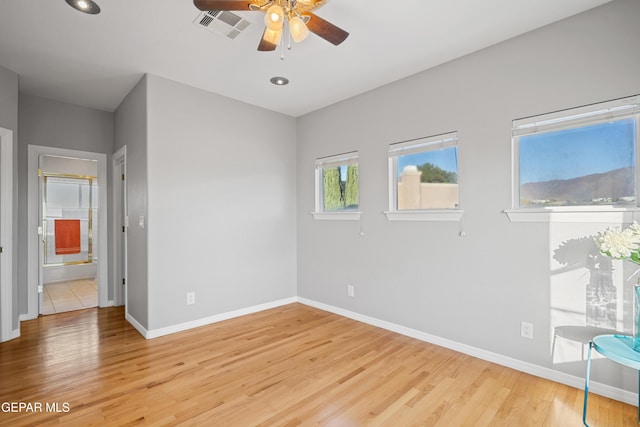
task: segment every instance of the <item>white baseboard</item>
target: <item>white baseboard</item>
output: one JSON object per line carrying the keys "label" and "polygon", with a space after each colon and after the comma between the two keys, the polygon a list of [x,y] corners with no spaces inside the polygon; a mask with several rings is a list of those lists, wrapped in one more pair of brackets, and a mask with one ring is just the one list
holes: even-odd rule
{"label": "white baseboard", "polygon": [[34,319],[38,317],[39,316],[34,317],[29,314],[29,313],[19,314],[19,321],[33,320]]}
{"label": "white baseboard", "polygon": [[10,331],[9,335],[5,341],[9,341],[20,337],[20,328],[16,329],[14,329]]}
{"label": "white baseboard", "polygon": [[130,321],[135,328],[147,339],[151,339],[191,329],[211,324],[230,319],[258,312],[297,302],[296,296],[284,299],[244,308],[192,321],[157,329],[149,330],[144,329],[137,321],[138,327]]}
{"label": "white baseboard", "polygon": [[[313,307],[397,333],[446,348],[519,371],[556,382],[580,389],[584,389],[585,378],[572,375],[509,357],[440,337],[392,323],[304,298],[298,297],[298,302]],[[590,392],[635,406],[638,404],[638,394],[597,382],[591,381],[589,387]]]}
{"label": "white baseboard", "polygon": [[12,329],[8,331],[7,332],[5,336],[0,336],[0,343],[10,341],[12,340],[20,337],[20,330],[19,328],[17,329]]}
{"label": "white baseboard", "polygon": [[108,300],[106,304],[102,306],[99,306],[99,308],[105,308],[112,307],[116,304],[114,304],[114,300]]}
{"label": "white baseboard", "polygon": [[147,338],[148,332],[130,313],[126,312],[125,314],[125,318],[141,335],[145,338]]}

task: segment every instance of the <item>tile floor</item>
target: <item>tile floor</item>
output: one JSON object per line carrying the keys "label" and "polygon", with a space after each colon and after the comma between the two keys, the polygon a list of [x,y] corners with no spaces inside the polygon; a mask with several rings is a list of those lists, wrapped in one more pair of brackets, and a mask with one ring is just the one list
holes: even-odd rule
{"label": "tile floor", "polygon": [[45,315],[88,308],[97,306],[97,284],[94,280],[88,279],[83,279],[79,280],[51,283],[44,285],[42,314]]}

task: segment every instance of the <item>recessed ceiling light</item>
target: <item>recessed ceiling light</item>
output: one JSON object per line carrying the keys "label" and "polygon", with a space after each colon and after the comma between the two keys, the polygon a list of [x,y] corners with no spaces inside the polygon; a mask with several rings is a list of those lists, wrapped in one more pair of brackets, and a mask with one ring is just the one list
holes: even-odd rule
{"label": "recessed ceiling light", "polygon": [[277,76],[271,78],[270,81],[272,83],[275,85],[281,86],[286,85],[290,82],[289,81],[288,79],[284,77]]}
{"label": "recessed ceiling light", "polygon": [[89,14],[96,14],[100,13],[100,8],[94,1],[90,0],[66,0],[67,4],[68,4],[75,9],[81,12]]}

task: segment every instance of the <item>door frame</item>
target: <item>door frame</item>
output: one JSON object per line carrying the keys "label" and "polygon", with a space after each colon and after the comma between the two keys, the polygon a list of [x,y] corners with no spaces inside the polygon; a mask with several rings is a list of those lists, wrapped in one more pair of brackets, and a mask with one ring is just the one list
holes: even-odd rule
{"label": "door frame", "polygon": [[99,191],[98,222],[98,244],[96,249],[98,260],[97,270],[98,294],[98,306],[103,308],[114,304],[108,300],[108,274],[109,270],[108,237],[108,197],[109,187],[107,168],[107,154],[33,145],[28,145],[28,206],[27,220],[28,237],[27,241],[28,251],[27,292],[27,314],[21,317],[22,320],[37,318],[40,313],[38,288],[40,284],[40,278],[39,267],[42,254],[41,245],[42,238],[38,233],[39,225],[39,204],[41,196],[41,188],[38,173],[39,158],[44,155],[48,155],[93,160],[98,161],[98,185]]}
{"label": "door frame", "polygon": [[14,299],[13,278],[13,218],[13,131],[0,127],[0,240],[0,246],[4,249],[0,257],[0,334],[0,343],[20,336],[19,321],[16,329],[13,328],[14,318],[14,311],[18,310],[17,303]]}
{"label": "door frame", "polygon": [[127,287],[128,283],[127,272],[127,236],[128,222],[126,173],[126,146],[124,146],[112,155],[112,182],[113,204],[112,216],[113,220],[113,244],[112,251],[113,289],[114,305],[119,306],[124,304],[126,313],[127,299]]}

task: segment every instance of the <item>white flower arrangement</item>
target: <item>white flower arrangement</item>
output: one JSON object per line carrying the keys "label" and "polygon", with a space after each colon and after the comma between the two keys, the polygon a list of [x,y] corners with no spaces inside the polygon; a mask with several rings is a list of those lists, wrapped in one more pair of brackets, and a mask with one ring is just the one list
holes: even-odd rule
{"label": "white flower arrangement", "polygon": [[606,255],[616,259],[628,260],[640,266],[640,224],[634,220],[632,225],[624,229],[620,227],[609,227],[603,232],[599,232],[595,240],[600,252]]}

